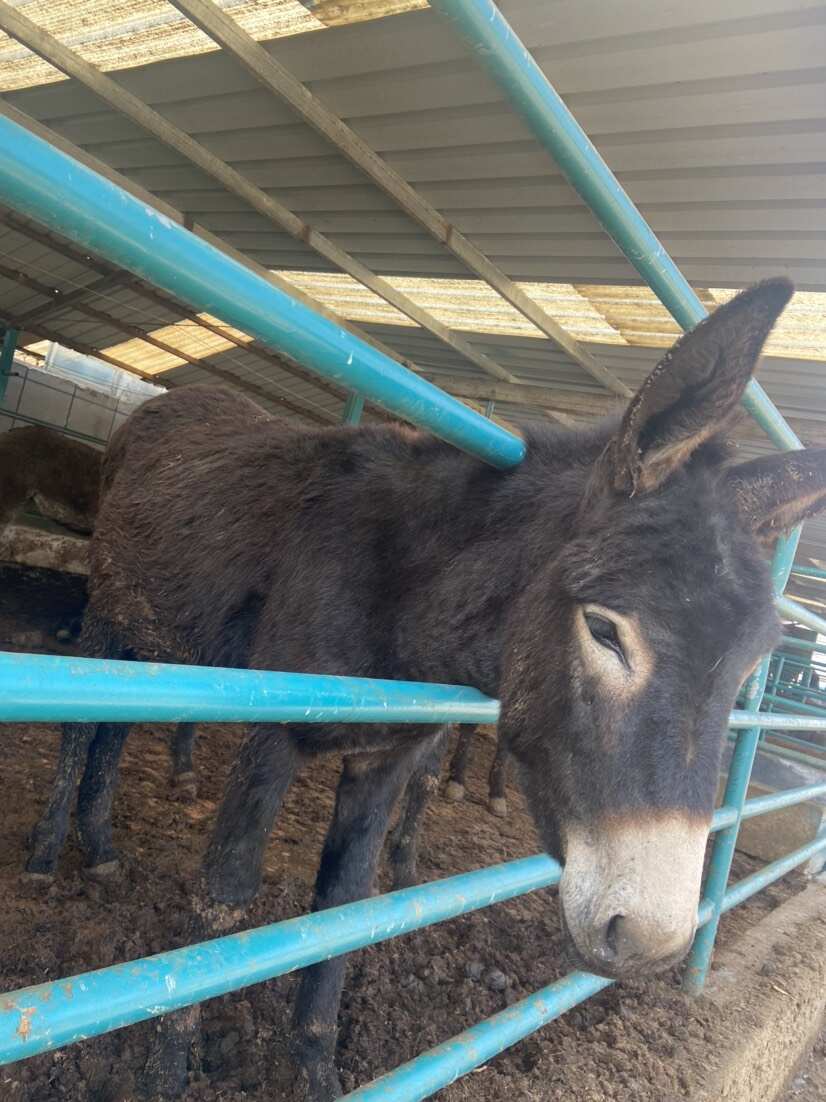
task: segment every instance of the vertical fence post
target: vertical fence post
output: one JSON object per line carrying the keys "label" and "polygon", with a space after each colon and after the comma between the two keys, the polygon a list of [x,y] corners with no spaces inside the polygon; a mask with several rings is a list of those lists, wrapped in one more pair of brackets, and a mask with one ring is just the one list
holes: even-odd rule
{"label": "vertical fence post", "polygon": [[[639,274],[684,329],[692,328],[708,314],[700,299],[521,40],[492,0],[430,0],[431,7],[445,17],[469,46],[476,61],[487,70],[534,135]],[[739,824],[739,810],[744,799],[760,733],[758,727],[740,733],[732,759],[726,791],[726,803],[738,809],[738,820],[716,838],[707,889],[714,907],[714,919],[702,927],[692,954],[686,989],[700,991],[709,965]],[[743,397],[743,404],[777,447],[796,449],[803,445],[759,384],[752,378]],[[772,565],[776,595],[783,592],[793,562],[800,531],[779,542]],[[759,710],[768,673],[768,657],[746,685],[747,709]]]}
{"label": "vertical fence post", "polygon": [[[698,930],[683,979],[683,989],[690,994],[699,994],[704,986],[710,965],[734,852],[753,764],[761,732],[759,726],[739,731],[730,763],[723,805],[736,810],[736,819],[734,823],[717,834],[714,841],[704,893],[705,899],[713,907],[712,918]],[[793,534],[778,541],[772,565],[772,573],[775,592],[782,595],[792,567],[800,535],[799,528]],[[745,709],[757,712],[761,703],[769,671],[770,655],[748,679],[745,688]]]}
{"label": "vertical fence post", "polygon": [[358,425],[361,419],[364,403],[364,397],[354,391],[349,394],[345,404],[342,416],[342,424]]}
{"label": "vertical fence post", "polygon": [[9,379],[13,369],[14,357],[17,345],[18,331],[12,328],[7,328],[3,334],[0,350],[0,406],[3,403]]}

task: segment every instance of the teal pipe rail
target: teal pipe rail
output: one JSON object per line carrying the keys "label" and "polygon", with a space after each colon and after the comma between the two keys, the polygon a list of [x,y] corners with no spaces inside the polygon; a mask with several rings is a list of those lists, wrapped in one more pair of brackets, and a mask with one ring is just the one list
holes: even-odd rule
{"label": "teal pipe rail", "polygon": [[[339,676],[137,662],[0,652],[0,722],[246,722],[297,723],[496,724],[499,714],[499,702],[470,687]],[[729,716],[729,727],[735,731],[759,724],[766,729],[826,730],[826,719],[735,710]]]}
{"label": "teal pipe rail", "polygon": [[[792,599],[784,595],[778,599],[777,604],[780,614],[805,626],[814,629],[820,634],[826,635],[826,620]],[[811,644],[816,648],[816,641]]]}
{"label": "teal pipe rail", "polygon": [[18,331],[12,328],[8,328],[4,331],[0,348],[0,406],[2,406],[13,367],[18,338]]}
{"label": "teal pipe rail", "polygon": [[[4,994],[0,1002],[0,1064],[9,1063],[145,1020],[288,972],[455,917],[560,882],[561,866],[546,855],[537,855],[406,889],[172,951]],[[749,800],[743,810],[743,818],[790,806],[826,791],[826,783]],[[738,812],[724,806],[715,813],[710,830],[725,830]]]}
{"label": "teal pipe rail", "polygon": [[553,983],[361,1088],[344,1096],[339,1102],[417,1102],[430,1096],[582,1002],[611,985],[612,981],[588,973],[574,972]]}
{"label": "teal pipe rail", "polygon": [[[737,737],[729,766],[723,803],[738,810],[738,818],[732,825],[719,833],[714,842],[704,889],[705,896],[712,907],[712,914],[708,922],[699,929],[689,956],[683,980],[684,990],[691,994],[699,994],[703,989],[710,966],[740,825],[740,820],[759,743],[763,719],[759,725],[741,731]],[[772,578],[775,594],[782,594],[792,567],[800,535],[799,528],[793,535],[779,540],[772,564]],[[745,698],[747,706],[759,712],[769,672],[771,657],[767,657],[746,681]]]}
{"label": "teal pipe rail", "polygon": [[317,723],[340,722],[414,724],[429,723],[496,724],[500,703],[469,687],[348,677],[64,657],[0,652],[0,722],[240,722]]}
{"label": "teal pipe rail", "polygon": [[[690,329],[707,315],[705,307],[603,159],[492,0],[431,0],[431,7],[445,17],[469,45],[475,57],[499,85],[509,101],[623,253],[683,329]],[[775,444],[782,448],[801,448],[801,443],[757,381],[751,381],[743,401],[745,406]]]}
{"label": "teal pipe rail", "polygon": [[[420,1102],[593,995],[613,983],[588,973],[574,972],[383,1076],[343,1097],[340,1102]],[[726,912],[826,849],[826,835],[735,884],[726,893],[720,906]],[[710,919],[714,907],[704,900],[697,912],[701,929]]]}
{"label": "teal pipe rail", "polygon": [[[826,709],[806,704],[800,701],[780,696],[776,694],[768,692],[764,694],[764,700],[769,700],[773,704],[781,705],[801,714],[822,715],[826,719]],[[775,714],[780,714],[775,711]]]}
{"label": "teal pipe rail", "polygon": [[0,116],[0,199],[8,206],[173,295],[199,312],[206,312],[258,339],[318,374],[360,394],[502,469],[518,464],[525,455],[524,442],[407,369],[377,349],[304,305],[253,271],[9,119]]}
{"label": "teal pipe rail", "polygon": [[807,577],[812,577],[821,580],[826,580],[826,570],[817,567],[801,566],[795,565],[791,574]]}

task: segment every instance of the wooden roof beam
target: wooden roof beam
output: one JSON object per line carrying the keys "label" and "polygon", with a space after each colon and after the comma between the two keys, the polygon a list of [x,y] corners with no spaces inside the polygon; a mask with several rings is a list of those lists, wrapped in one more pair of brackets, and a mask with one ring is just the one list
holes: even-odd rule
{"label": "wooden roof beam", "polygon": [[[414,372],[419,373],[420,369],[416,363],[365,330],[254,260],[199,224],[192,222],[187,228],[225,254],[334,323]],[[180,211],[61,135],[0,98],[0,114],[4,115],[69,155],[135,197],[148,204],[182,225],[188,220]],[[293,361],[282,357],[267,346],[254,342],[253,347],[264,352],[285,371],[339,397],[344,404],[348,393],[346,389],[328,381]],[[0,220],[32,238],[44,242],[63,255],[72,256],[71,248],[66,241],[21,218],[8,216]],[[167,308],[172,300],[150,285],[139,283],[135,286],[143,297],[152,297]],[[384,420],[399,420],[367,398],[364,406],[373,415]],[[107,270],[104,262],[78,251],[76,255],[82,263],[99,271]],[[199,319],[200,325],[208,325],[203,319]]]}
{"label": "wooden roof beam", "polygon": [[0,0],[0,28],[64,73],[79,81],[107,104],[135,122],[247,203],[266,219],[309,247],[453,349],[494,377],[509,382],[515,382],[514,376],[392,285],[315,229],[293,212],[259,188],[193,138],[5,2]]}
{"label": "wooden roof beam", "polygon": [[494,263],[449,222],[353,130],[331,111],[212,0],[171,0],[172,4],[241,64],[266,88],[287,102],[293,110],[371,179],[434,238],[562,349],[591,376],[612,392],[629,398],[631,392],[623,382],[601,364]]}
{"label": "wooden roof beam", "polygon": [[[69,259],[103,274],[102,284],[106,279],[113,283],[118,275],[125,277],[121,282],[136,294],[156,304],[166,311],[191,321],[206,332],[212,333],[303,381],[310,383],[323,391],[341,399],[343,391],[323,378],[292,364],[256,341],[244,341],[228,331],[228,327],[213,324],[173,298],[100,259],[86,255],[80,250],[45,230],[11,214],[0,215],[0,223],[35,240]],[[76,300],[68,301],[76,292],[68,292],[60,298],[52,291],[53,301],[30,312],[26,318],[48,308],[56,312],[71,308]],[[91,293],[95,285],[90,284],[77,291],[81,299],[80,291]],[[175,323],[158,322],[159,329]]]}
{"label": "wooden roof beam", "polygon": [[[133,338],[141,340],[259,399],[283,407],[291,412],[314,422],[325,425],[336,423],[336,418],[323,416],[303,404],[293,401],[277,392],[270,392],[219,367],[207,359],[197,359],[140,329],[77,301],[72,308]],[[74,339],[52,334],[41,338],[74,347],[78,351],[101,359],[142,378],[157,383],[163,379],[163,373],[155,374],[145,373],[121,360]],[[50,299],[53,294],[52,288],[18,269],[0,263],[0,276],[26,287]],[[8,322],[18,329],[25,329],[36,334],[46,332],[38,323],[22,325],[20,319],[7,318]]]}

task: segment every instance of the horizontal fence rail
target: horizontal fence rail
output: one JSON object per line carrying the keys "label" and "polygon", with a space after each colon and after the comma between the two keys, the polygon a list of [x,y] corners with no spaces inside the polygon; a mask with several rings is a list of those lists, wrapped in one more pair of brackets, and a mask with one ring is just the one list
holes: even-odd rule
{"label": "horizontal fence rail", "polygon": [[[0,1064],[9,1063],[135,1023],[371,945],[558,883],[562,873],[561,865],[546,855],[538,855],[440,880],[130,962],[4,994],[0,1002]],[[826,836],[755,873],[735,888],[738,902],[826,848]],[[826,794],[826,783],[746,801],[741,817],[750,818]],[[714,814],[711,832],[727,829],[737,819],[737,809],[723,807]],[[600,977],[588,977],[598,985],[585,984],[583,998],[608,984]],[[712,909],[703,902],[698,921],[707,921]]]}
{"label": "horizontal fence rail", "polygon": [[[491,1058],[613,983],[589,973],[574,972],[383,1076],[345,1096],[340,1102],[419,1102]],[[819,853],[826,849],[826,836],[800,849],[732,886],[724,895],[721,908],[724,913]],[[705,900],[698,910],[698,921],[701,927],[711,919],[714,907]]]}
{"label": "horizontal fence rail", "polygon": [[523,441],[394,361],[384,353],[314,311],[261,276],[8,118],[0,116],[0,199],[11,208],[34,219],[111,262],[157,286],[198,311],[210,314],[289,356],[312,371],[346,387],[500,468],[518,464],[526,453]]}
{"label": "horizontal fence rail", "polygon": [[[438,724],[496,724],[499,716],[499,702],[469,687],[315,674],[307,674],[0,652],[0,722],[198,722]],[[760,725],[766,729],[826,730],[826,712],[822,718],[736,710],[730,712],[729,727],[734,730]]]}

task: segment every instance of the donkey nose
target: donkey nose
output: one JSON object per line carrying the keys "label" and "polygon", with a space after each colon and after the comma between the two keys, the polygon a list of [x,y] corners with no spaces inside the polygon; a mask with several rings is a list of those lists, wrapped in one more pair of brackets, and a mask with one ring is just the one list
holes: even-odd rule
{"label": "donkey nose", "polygon": [[612,974],[617,976],[630,975],[644,969],[649,971],[667,967],[679,960],[689,948],[691,938],[686,939],[684,932],[660,925],[633,915],[617,913],[593,929],[588,947],[594,964],[603,967]]}

